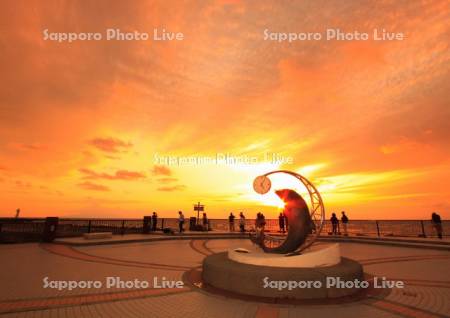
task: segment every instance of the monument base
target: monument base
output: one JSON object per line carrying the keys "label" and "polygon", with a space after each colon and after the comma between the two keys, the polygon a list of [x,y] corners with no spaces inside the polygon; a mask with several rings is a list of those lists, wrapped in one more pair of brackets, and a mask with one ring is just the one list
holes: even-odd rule
{"label": "monument base", "polygon": [[[276,299],[325,299],[349,296],[361,290],[356,286],[350,286],[356,282],[363,282],[364,278],[362,265],[355,261],[347,258],[340,258],[340,262],[331,266],[313,267],[288,267],[257,265],[237,262],[229,258],[227,252],[207,256],[203,262],[202,282],[212,287],[237,294]],[[341,286],[330,286],[330,282],[339,282]],[[353,282],[342,287],[345,282]],[[288,260],[291,257],[283,257]]]}
{"label": "monument base", "polygon": [[244,263],[254,265],[276,267],[290,267],[301,268],[328,267],[340,263],[341,259],[339,244],[335,243],[336,244],[317,244],[307,250],[308,251],[298,255],[288,256],[281,254],[265,253],[260,247],[254,246],[249,249],[230,249],[228,252],[228,258],[239,263]]}

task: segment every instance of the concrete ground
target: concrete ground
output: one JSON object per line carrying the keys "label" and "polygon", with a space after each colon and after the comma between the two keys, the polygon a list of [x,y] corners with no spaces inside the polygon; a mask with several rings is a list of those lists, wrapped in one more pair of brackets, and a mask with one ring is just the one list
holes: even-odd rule
{"label": "concrete ground", "polygon": [[[204,256],[238,247],[245,247],[251,244],[248,239],[214,239],[202,236],[180,240],[175,236],[172,240],[84,246],[73,246],[61,244],[34,244],[0,245],[0,317],[196,317],[331,317],[450,317],[450,283],[448,272],[450,265],[450,255],[448,250],[436,250],[425,248],[345,242],[340,242],[342,255],[360,261],[366,273],[387,279],[405,281],[404,289],[393,288],[383,293],[360,298],[348,299],[339,303],[320,302],[297,304],[272,304],[254,300],[248,300],[210,292],[189,283],[188,275],[193,269],[200,270]],[[118,277],[123,281],[152,281],[155,277],[160,281],[185,281],[184,288],[121,288],[117,286],[106,288],[106,277]],[[99,281],[103,283],[100,288],[81,288],[59,290],[54,288],[44,288],[45,277],[50,281]]]}

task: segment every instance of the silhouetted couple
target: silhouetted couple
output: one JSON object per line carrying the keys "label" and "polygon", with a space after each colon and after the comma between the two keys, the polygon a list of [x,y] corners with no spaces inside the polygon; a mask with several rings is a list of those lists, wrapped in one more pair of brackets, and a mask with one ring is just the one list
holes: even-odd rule
{"label": "silhouetted couple", "polygon": [[[332,225],[332,235],[342,234],[340,232],[339,224],[339,220],[334,212],[333,214],[332,212],[332,216],[330,220]],[[344,211],[341,212],[342,215],[341,220],[344,233],[345,236],[349,235],[348,234],[347,229],[347,225],[349,220]]]}

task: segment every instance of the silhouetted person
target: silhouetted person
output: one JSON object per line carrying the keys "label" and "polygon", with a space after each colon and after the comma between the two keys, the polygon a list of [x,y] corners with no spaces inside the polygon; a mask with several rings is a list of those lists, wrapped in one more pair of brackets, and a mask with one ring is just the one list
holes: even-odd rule
{"label": "silhouetted person", "polygon": [[264,231],[266,223],[265,218],[265,217],[261,212],[260,215],[260,228],[261,226],[263,231]]}
{"label": "silhouetted person", "polygon": [[441,239],[442,239],[442,231],[443,233],[442,226],[442,222],[440,216],[440,215],[433,211],[431,220],[433,225],[436,230],[438,238]]}
{"label": "silhouetted person", "polygon": [[240,212],[240,217],[239,224],[240,232],[245,232],[245,217],[243,213],[244,212]]}
{"label": "silhouetted person", "polygon": [[345,211],[340,212],[342,213],[341,220],[343,228],[344,235],[348,237],[347,226],[349,220],[345,213]]}
{"label": "silhouetted person", "polygon": [[207,214],[205,213],[203,213],[202,224],[203,222],[203,229],[204,231],[208,231],[209,229],[208,221],[207,216]]}
{"label": "silhouetted person", "polygon": [[255,234],[256,243],[260,245],[263,243],[264,239],[265,222],[265,218],[263,214],[259,212],[258,211],[255,221]]}
{"label": "silhouetted person", "polygon": [[178,220],[179,224],[179,231],[181,234],[184,230],[184,224],[185,220],[184,215],[181,210],[180,212],[179,210],[179,216]]}
{"label": "silhouetted person", "polygon": [[332,216],[330,220],[332,225],[332,234],[337,235],[338,233],[338,228],[339,222],[338,218],[337,218],[335,213],[332,213]]}
{"label": "silhouetted person", "polygon": [[15,219],[19,218],[20,213],[20,209],[17,209],[16,212],[15,218],[17,218]]}
{"label": "silhouetted person", "polygon": [[234,232],[235,230],[234,223],[235,217],[232,212],[231,212],[229,216],[229,230],[230,232]]}
{"label": "silhouetted person", "polygon": [[152,217],[152,231],[156,231],[157,227],[157,220],[158,218],[156,212],[153,212]]}
{"label": "silhouetted person", "polygon": [[256,230],[259,226],[260,218],[260,213],[258,212],[256,216],[255,221],[254,227]]}
{"label": "silhouetted person", "polygon": [[285,215],[282,213],[281,212],[278,218],[279,220],[279,226],[280,232],[285,233]]}
{"label": "silhouetted person", "polygon": [[289,224],[287,215],[284,213],[283,213],[285,220],[285,230],[288,231],[289,231]]}

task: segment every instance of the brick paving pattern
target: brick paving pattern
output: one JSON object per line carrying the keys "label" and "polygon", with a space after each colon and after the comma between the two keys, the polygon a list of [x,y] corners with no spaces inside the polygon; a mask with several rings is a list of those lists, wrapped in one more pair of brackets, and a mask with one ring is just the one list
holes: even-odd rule
{"label": "brick paving pattern", "polygon": [[367,244],[341,243],[342,256],[353,258],[361,262],[367,274],[405,282],[405,289],[393,289],[387,293],[340,304],[319,303],[296,305],[269,304],[227,297],[219,294],[213,294],[189,284],[182,288],[157,288],[135,289],[111,288],[60,290],[43,288],[43,278],[48,276],[52,280],[103,280],[109,276],[119,277],[123,280],[151,280],[155,277],[170,280],[182,280],[186,278],[185,273],[194,269],[199,269],[205,256],[235,247],[248,247],[252,242],[242,239],[204,239],[200,237],[196,239],[129,243],[117,245],[71,246],[56,244],[25,244],[0,246],[1,261],[0,266],[0,317],[206,317],[255,317],[259,318],[324,317],[450,317],[450,281],[448,277],[450,258],[448,251]]}

